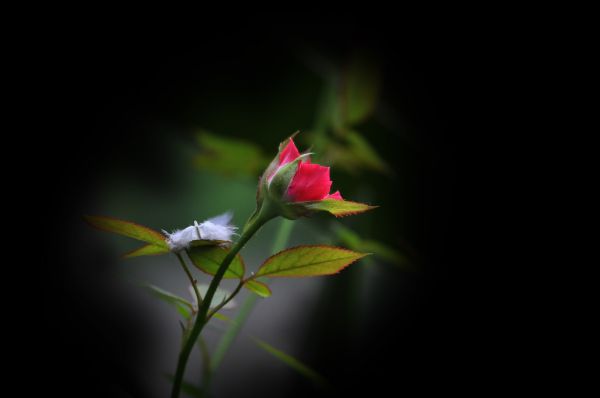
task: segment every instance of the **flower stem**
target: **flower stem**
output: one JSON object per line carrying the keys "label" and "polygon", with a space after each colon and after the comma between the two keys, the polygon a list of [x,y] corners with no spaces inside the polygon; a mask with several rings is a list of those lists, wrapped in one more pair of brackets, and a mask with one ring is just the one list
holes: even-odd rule
{"label": "flower stem", "polygon": [[252,218],[246,226],[240,238],[232,247],[220,266],[212,280],[201,304],[199,303],[199,309],[192,329],[180,352],[171,395],[172,398],[178,398],[180,391],[188,359],[193,347],[208,319],[207,315],[214,295],[228,267],[237,254],[244,246],[247,242],[260,228],[265,223],[273,217],[275,217],[261,211],[257,217]]}
{"label": "flower stem", "polygon": [[175,253],[180,262],[180,263],[192,285],[197,300],[198,306],[202,303],[202,297],[197,287],[196,280],[191,273],[184,260],[179,252]]}

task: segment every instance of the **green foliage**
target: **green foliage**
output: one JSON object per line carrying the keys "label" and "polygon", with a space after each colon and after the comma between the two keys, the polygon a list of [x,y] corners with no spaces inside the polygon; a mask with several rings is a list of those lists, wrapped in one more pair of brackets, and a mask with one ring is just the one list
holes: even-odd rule
{"label": "green foliage", "polygon": [[[220,265],[229,252],[230,248],[218,247],[193,247],[187,250],[187,252],[190,259],[195,266],[202,271],[210,275],[215,275]],[[229,266],[224,276],[225,279],[243,279],[245,271],[245,266],[241,255],[237,254]]]}
{"label": "green foliage", "polygon": [[331,246],[319,245],[311,246],[299,246],[282,251],[270,257],[262,264],[255,277],[303,277],[329,275],[336,273],[367,254],[355,252],[345,249]]}
{"label": "green foliage", "polygon": [[186,319],[190,319],[192,315],[194,306],[188,301],[176,295],[156,286],[150,284],[146,286],[155,296],[169,304],[174,306],[182,316]]}
{"label": "green foliage", "polygon": [[386,163],[379,155],[366,139],[359,132],[351,130],[344,135],[345,145],[339,145],[335,144],[332,155],[333,160],[337,166],[342,167],[350,173],[362,168],[384,173],[389,173],[390,169]]}
{"label": "green foliage", "polygon": [[213,317],[218,319],[224,322],[232,322],[232,320],[228,317],[227,316],[222,314],[218,312],[214,314]]}
{"label": "green foliage", "polygon": [[254,339],[257,346],[261,348],[293,369],[312,381],[316,384],[321,387],[327,386],[328,384],[324,378],[315,371],[294,357],[286,353],[259,339]]}
{"label": "green foliage", "polygon": [[159,246],[152,244],[148,244],[127,253],[122,257],[129,258],[142,256],[159,255],[169,253],[169,249],[166,247]]}
{"label": "green foliage", "polygon": [[195,158],[195,164],[200,168],[212,171],[229,176],[254,176],[259,175],[263,168],[267,165],[269,160],[263,153],[260,147],[250,142],[238,139],[228,138],[205,131],[201,131],[196,137],[203,151]]}
{"label": "green foliage", "polygon": [[[229,252],[230,248],[214,247],[193,247],[187,250],[190,259],[195,266],[202,271],[210,275],[215,275],[220,265]],[[243,280],[245,273],[245,265],[241,256],[238,254],[233,260],[224,275],[225,279],[238,279]],[[249,280],[244,283],[244,287],[262,297],[269,297],[271,292],[267,285],[261,282],[253,280]]]}
{"label": "green foliage", "polygon": [[154,245],[168,250],[168,248],[164,235],[150,228],[131,222],[109,217],[99,216],[84,216],[84,219],[92,226],[105,231],[114,233],[128,237]]}
{"label": "green foliage", "polygon": [[246,281],[245,280],[244,287],[261,297],[265,298],[270,297],[272,293],[270,289],[265,283],[251,279]]}
{"label": "green foliage", "polygon": [[381,83],[380,69],[373,57],[366,54],[356,53],[342,71],[326,81],[321,97],[310,139],[316,148],[321,161],[334,165],[338,168],[353,174],[365,169],[381,173],[390,173],[390,168],[369,142],[364,135],[356,131],[356,127],[370,118],[375,111],[380,93]]}
{"label": "green foliage", "polygon": [[329,199],[311,202],[297,202],[307,208],[314,211],[325,211],[330,213],[337,217],[342,217],[361,213],[379,207],[377,206],[372,206],[362,203],[343,200]]}
{"label": "green foliage", "polygon": [[336,225],[335,232],[338,238],[344,245],[353,250],[364,252],[369,252],[387,262],[403,267],[409,267],[410,263],[406,256],[399,252],[380,242],[372,240],[362,239],[360,236],[350,229],[340,225]]}
{"label": "green foliage", "polygon": [[354,125],[362,122],[371,116],[376,107],[380,89],[380,77],[379,68],[372,58],[364,54],[357,54],[350,62],[343,73],[342,82],[342,98],[340,102],[342,119],[346,125]]}

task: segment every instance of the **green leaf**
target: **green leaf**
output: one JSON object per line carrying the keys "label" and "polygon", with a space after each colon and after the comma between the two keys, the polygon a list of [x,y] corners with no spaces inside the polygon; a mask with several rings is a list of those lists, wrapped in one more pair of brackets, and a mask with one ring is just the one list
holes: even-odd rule
{"label": "green leaf", "polygon": [[254,338],[255,343],[261,348],[267,352],[304,376],[319,386],[324,387],[328,385],[327,381],[315,371],[297,359],[290,355],[257,338]]}
{"label": "green leaf", "polygon": [[218,246],[231,243],[232,242],[227,241],[217,240],[209,240],[202,239],[198,240],[194,240],[190,242],[190,247],[199,247],[214,246]]}
{"label": "green leaf", "polygon": [[270,297],[272,293],[270,289],[265,283],[254,280],[253,281],[252,279],[245,282],[244,287],[258,295],[263,298]]}
{"label": "green leaf", "polygon": [[[210,275],[215,275],[220,265],[230,250],[229,248],[215,247],[197,247],[188,249],[188,255],[193,264],[202,271]],[[232,262],[225,273],[223,278],[230,279],[243,279],[245,274],[245,265],[241,256],[238,254]],[[252,280],[249,280],[244,283],[244,287],[262,297],[269,297],[271,292],[267,285],[261,282]]]}
{"label": "green leaf", "polygon": [[268,276],[271,277],[302,277],[328,275],[336,273],[367,254],[355,252],[338,247],[321,245],[311,245],[307,246],[300,246],[284,250],[270,257],[262,264],[257,273],[256,277]]}
{"label": "green leaf", "polygon": [[165,238],[161,233],[147,227],[131,222],[109,217],[99,216],[84,216],[84,218],[91,226],[105,231],[114,233],[152,244],[164,248],[168,248]]}
{"label": "green leaf", "polygon": [[[370,169],[381,172],[389,172],[389,167],[365,138],[361,134],[356,131],[349,131],[344,138],[346,139],[351,157],[355,163]],[[341,164],[344,164],[342,160]]]}
{"label": "green leaf", "polygon": [[[202,271],[210,275],[215,275],[220,265],[228,254],[230,250],[229,248],[215,247],[192,247],[186,251],[190,259],[195,266]],[[232,261],[224,275],[224,279],[243,279],[245,272],[245,266],[242,257],[238,254]]]}
{"label": "green leaf", "polygon": [[358,247],[361,245],[362,241],[361,237],[357,233],[350,229],[344,226],[339,223],[335,223],[334,230],[337,236],[344,245],[354,250],[360,250]]}
{"label": "green leaf", "polygon": [[175,306],[180,313],[185,319],[189,319],[193,311],[193,305],[188,301],[176,295],[156,286],[150,284],[145,286],[157,297],[171,305]]}
{"label": "green leaf", "polygon": [[318,211],[326,211],[337,217],[342,217],[361,213],[375,208],[379,206],[372,206],[362,203],[343,200],[329,199],[311,202],[297,202],[298,205],[302,205],[311,210]]}
{"label": "green leaf", "polygon": [[338,224],[335,228],[335,231],[339,240],[346,246],[353,250],[372,253],[373,255],[391,263],[401,266],[411,266],[410,261],[401,253],[380,242],[372,240],[365,240],[353,231],[348,228]]}
{"label": "green leaf", "polygon": [[376,256],[384,260],[396,265],[411,268],[412,266],[411,262],[409,261],[407,257],[395,250],[379,242],[371,240],[364,240],[361,245],[361,250],[367,251],[372,253]]}
{"label": "green leaf", "polygon": [[195,158],[195,163],[197,167],[230,176],[237,176],[241,175],[250,176],[255,176],[259,174],[267,164],[268,160],[260,147],[251,142],[233,138],[228,138],[210,133],[206,131],[202,131],[197,135],[197,139],[202,149],[202,153]]}
{"label": "green leaf", "polygon": [[214,314],[213,317],[218,319],[224,322],[232,322],[232,320],[228,317],[227,316],[222,314],[218,312]]}
{"label": "green leaf", "polygon": [[122,257],[129,258],[142,256],[159,255],[171,252],[167,247],[158,246],[153,244],[148,244],[127,253]]}
{"label": "green leaf", "polygon": [[344,74],[343,79],[342,98],[341,103],[344,107],[342,111],[346,125],[355,125],[365,120],[372,114],[376,107],[380,89],[380,77],[379,68],[373,57],[366,54],[357,54],[348,66]]}

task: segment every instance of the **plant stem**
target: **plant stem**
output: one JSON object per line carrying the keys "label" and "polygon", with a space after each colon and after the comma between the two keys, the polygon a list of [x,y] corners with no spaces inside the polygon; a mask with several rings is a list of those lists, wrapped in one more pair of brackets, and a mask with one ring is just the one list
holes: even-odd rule
{"label": "plant stem", "polygon": [[[211,373],[216,370],[238,335],[253,309],[258,299],[258,296],[250,293],[244,301],[240,309],[231,325],[227,330],[219,342],[213,354],[211,362]],[[271,252],[274,254],[285,248],[289,239],[294,224],[292,220],[282,219],[275,237]]]}
{"label": "plant stem", "polygon": [[179,252],[178,252],[176,253],[175,253],[181,264],[187,276],[191,283],[197,299],[198,307],[202,302],[202,298],[200,292],[198,291],[196,281]]}
{"label": "plant stem", "polygon": [[221,264],[210,284],[203,301],[200,305],[193,328],[184,344],[179,356],[178,362],[171,395],[172,398],[178,398],[180,391],[188,359],[194,345],[203,328],[208,321],[207,315],[213,298],[217,288],[230,264],[237,254],[260,227],[274,216],[268,216],[266,210],[263,206],[264,213],[261,212],[258,216],[250,220],[239,239],[233,246]]}
{"label": "plant stem", "polygon": [[208,320],[216,313],[226,305],[238,294],[240,290],[243,286],[245,282],[244,280],[240,280],[239,284],[238,285],[234,291],[221,303],[213,308],[213,310],[209,312],[207,316],[207,320]]}

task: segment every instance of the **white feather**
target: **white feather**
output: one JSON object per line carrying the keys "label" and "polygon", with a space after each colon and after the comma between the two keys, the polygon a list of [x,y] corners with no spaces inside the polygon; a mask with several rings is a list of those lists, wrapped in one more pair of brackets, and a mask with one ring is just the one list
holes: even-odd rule
{"label": "white feather", "polygon": [[229,224],[233,217],[233,213],[230,211],[228,211],[222,214],[208,219],[206,222],[211,222],[218,225],[222,225],[224,226],[228,224]]}
{"label": "white feather", "polygon": [[200,224],[194,221],[194,225],[186,227],[182,230],[175,230],[172,234],[164,231],[167,237],[167,243],[171,251],[177,252],[188,248],[193,240],[214,240],[231,241],[231,237],[237,228],[229,223],[233,216],[231,212],[227,212],[209,219]]}

